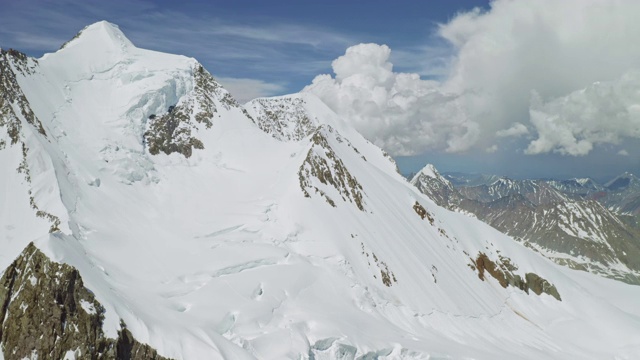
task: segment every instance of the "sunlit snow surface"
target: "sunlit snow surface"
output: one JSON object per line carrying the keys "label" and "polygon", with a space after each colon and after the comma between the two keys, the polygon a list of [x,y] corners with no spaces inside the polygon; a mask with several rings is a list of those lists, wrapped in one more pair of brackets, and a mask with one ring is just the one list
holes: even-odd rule
{"label": "sunlit snow surface", "polygon": [[[405,181],[382,151],[365,140],[310,94],[298,95],[316,125],[331,126],[324,133],[331,148],[362,187],[364,212],[337,192],[328,194],[335,202],[335,208],[317,193],[304,198],[298,173],[312,145],[309,135],[300,141],[281,141],[259,129],[240,107],[219,107],[210,130],[200,125],[197,136],[205,146],[187,159],[178,153],[152,156],[145,149],[143,137],[149,115],[164,113],[191,93],[196,60],[135,48],[114,25],[103,22],[92,25],[60,51],[40,58],[35,75],[20,77],[20,85],[49,135],[46,139],[24,125],[34,181],[29,185],[14,170],[20,162],[21,149],[9,147],[0,152],[0,163],[9,175],[0,178],[6,199],[3,203],[0,265],[5,269],[30,240],[55,260],[78,267],[86,285],[106,308],[105,331],[115,338],[121,317],[136,338],[151,345],[165,356],[188,359],[223,358],[233,359],[334,358],[340,354],[377,355],[381,358],[566,359],[638,358],[640,351],[640,288],[559,267],[477,220],[440,208]],[[520,273],[534,272],[557,286],[562,302],[547,295],[529,295],[511,287],[504,289],[493,279],[482,282],[468,264],[481,251],[496,259],[498,251],[518,265]],[[47,222],[34,216],[27,193],[30,185],[40,208],[63,218],[62,231],[49,235]],[[411,207],[417,201],[435,217],[434,225],[420,218]],[[381,281],[382,262],[396,278],[389,288]]]}

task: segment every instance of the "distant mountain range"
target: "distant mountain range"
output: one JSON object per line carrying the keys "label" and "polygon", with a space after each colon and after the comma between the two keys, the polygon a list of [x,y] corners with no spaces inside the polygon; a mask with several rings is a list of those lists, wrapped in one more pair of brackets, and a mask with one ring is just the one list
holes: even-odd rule
{"label": "distant mountain range", "polygon": [[411,178],[411,183],[441,206],[457,211],[469,213],[499,230],[513,237],[558,263],[576,269],[584,270],[633,284],[640,284],[640,228],[636,222],[640,207],[640,180],[632,174],[625,173],[602,185],[590,178],[562,180],[517,180],[491,175],[439,174],[433,165],[428,165]]}

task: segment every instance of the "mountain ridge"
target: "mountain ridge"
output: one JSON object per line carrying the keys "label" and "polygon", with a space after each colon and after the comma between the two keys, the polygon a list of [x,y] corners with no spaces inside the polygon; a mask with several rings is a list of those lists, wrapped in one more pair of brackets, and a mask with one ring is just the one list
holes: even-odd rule
{"label": "mountain ridge", "polygon": [[[147,344],[163,357],[191,359],[208,358],[406,358],[446,357],[595,358],[608,355],[629,356],[639,349],[636,341],[640,311],[623,299],[637,299],[640,293],[627,285],[560,267],[478,220],[441,208],[406,182],[386,153],[362,137],[314,97],[289,96],[282,114],[268,116],[279,101],[263,104],[263,115],[241,106],[193,59],[127,47],[127,59],[109,57],[95,64],[69,54],[81,47],[73,44],[38,60],[32,73],[17,73],[17,82],[47,135],[18,115],[21,126],[17,142],[0,150],[1,183],[13,209],[0,208],[1,266],[6,269],[31,243],[52,261],[73,267],[104,310],[103,334],[118,340],[122,321],[137,343]],[[31,193],[38,208],[60,218],[56,229],[29,204]],[[157,153],[151,153],[152,130],[161,141]],[[0,133],[4,141],[11,139],[5,125]],[[13,350],[4,346],[2,355],[9,360]],[[9,302],[13,312],[19,312],[21,304]],[[18,170],[23,162],[31,180]],[[182,152],[182,139],[192,148]],[[586,308],[594,317],[583,317]]]}
{"label": "mountain ridge", "polygon": [[499,230],[513,237],[558,263],[572,268],[589,271],[633,284],[640,284],[640,265],[635,259],[640,252],[640,231],[636,226],[599,202],[590,198],[589,193],[580,194],[585,185],[596,190],[601,190],[587,179],[581,183],[572,180],[568,183],[551,180],[515,180],[501,178],[489,184],[455,187],[432,166],[427,174],[415,177],[410,182],[422,192],[428,195],[440,205],[455,211],[470,213]]}

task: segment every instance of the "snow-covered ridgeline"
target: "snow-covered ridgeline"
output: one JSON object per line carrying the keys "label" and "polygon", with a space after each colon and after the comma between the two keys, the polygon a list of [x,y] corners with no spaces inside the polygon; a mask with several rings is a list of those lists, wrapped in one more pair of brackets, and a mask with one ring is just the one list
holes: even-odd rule
{"label": "snow-covered ridgeline", "polygon": [[[263,359],[360,357],[417,358],[448,356],[454,358],[592,358],[631,355],[638,350],[640,311],[634,305],[640,294],[636,288],[559,267],[478,220],[440,208],[403,179],[385,154],[349,127],[316,98],[310,94],[286,96],[270,104],[286,104],[281,113],[265,120],[270,101],[264,100],[242,109],[209,79],[198,86],[199,67],[195,60],[135,48],[114,25],[103,22],[90,26],[58,52],[40,58],[34,74],[19,76],[20,86],[48,136],[22,132],[21,139],[35,139],[29,148],[28,167],[49,174],[40,186],[57,205],[47,208],[66,225],[50,234],[48,225],[28,232],[21,221],[31,218],[27,194],[11,198],[25,208],[4,223],[23,233],[15,242],[7,229],[0,236],[9,263],[31,239],[49,258],[77,267],[85,283],[105,309],[105,333],[115,339],[122,318],[135,338],[154,347],[162,355],[175,358],[259,358]],[[149,152],[146,134],[156,121],[165,121],[157,138],[171,146],[177,139],[201,141],[188,154],[178,151]],[[7,156],[6,188],[28,190],[15,170],[21,160],[21,148],[9,145],[0,155]],[[538,289],[553,283],[563,301]],[[313,188],[321,189],[335,204],[331,204]],[[51,160],[39,164],[38,151]],[[301,174],[307,174],[308,186],[301,186]]]}

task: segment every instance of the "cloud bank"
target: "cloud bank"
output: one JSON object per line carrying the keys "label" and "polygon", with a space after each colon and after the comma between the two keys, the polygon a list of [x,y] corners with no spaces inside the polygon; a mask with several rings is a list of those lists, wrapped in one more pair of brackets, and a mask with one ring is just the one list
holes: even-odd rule
{"label": "cloud bank", "polygon": [[394,155],[418,154],[430,150],[461,152],[476,149],[502,149],[501,142],[517,141],[521,150],[527,154],[556,153],[578,156],[588,154],[596,145],[619,144],[624,138],[640,139],[640,42],[640,23],[636,20],[640,11],[640,2],[633,0],[495,0],[487,12],[476,10],[459,14],[448,23],[440,25],[438,35],[450,43],[452,54],[448,74],[438,81],[422,80],[417,74],[395,73],[389,58],[391,50],[385,45],[363,44],[352,47],[332,63],[334,75],[319,75],[305,90],[317,95],[336,111],[350,121],[367,137]]}
{"label": "cloud bank", "polygon": [[282,85],[264,82],[264,81],[255,79],[241,78],[223,77],[216,79],[223,85],[226,90],[228,90],[239,103],[243,104],[255,98],[272,96],[282,92],[284,88]]}
{"label": "cloud bank", "polygon": [[536,129],[538,138],[530,142],[525,152],[529,154],[537,154],[552,151],[570,155],[586,155],[598,144],[618,144],[626,137],[640,139],[640,71],[633,70],[612,81],[604,82],[596,82],[583,89],[575,91],[565,96],[554,99],[543,104],[538,96],[534,95],[530,110],[530,120]]}
{"label": "cloud bank", "polygon": [[465,115],[458,95],[441,93],[439,83],[420,79],[419,75],[407,73],[395,73],[389,58],[391,51],[386,45],[368,44],[360,44],[347,49],[345,55],[334,60],[332,64],[335,76],[319,75],[303,91],[311,92],[317,95],[334,110],[346,118],[366,137],[395,155],[412,155],[416,149],[441,148],[452,152],[463,151],[476,142],[478,134],[478,126]]}

